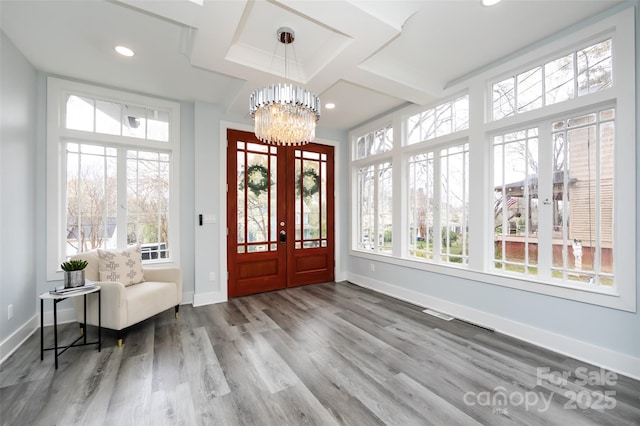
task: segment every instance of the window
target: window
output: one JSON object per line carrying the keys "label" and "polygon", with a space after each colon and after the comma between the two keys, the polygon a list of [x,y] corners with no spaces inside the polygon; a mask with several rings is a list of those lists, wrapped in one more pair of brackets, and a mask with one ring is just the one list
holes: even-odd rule
{"label": "window", "polygon": [[637,137],[634,8],[628,9],[530,50],[463,80],[453,82],[444,90],[445,98],[419,112],[412,106],[381,119],[393,123],[396,141],[385,150],[366,149],[366,138],[375,122],[352,132],[351,193],[352,235],[351,256],[452,276],[479,285],[487,283],[634,312],[636,308],[636,213]]}
{"label": "window", "polygon": [[540,108],[545,105],[550,105],[576,97],[613,87],[612,56],[612,39],[607,40],[573,52],[569,54],[500,81],[492,85],[492,93],[493,119],[497,120],[520,113]]}
{"label": "window", "polygon": [[385,253],[391,253],[392,233],[392,167],[390,162],[383,162],[359,168],[357,172],[358,204],[358,213],[359,221],[358,225],[357,248]]}
{"label": "window", "polygon": [[538,227],[538,128],[523,130],[493,137],[494,201],[492,208],[495,235],[493,243],[495,267],[503,270],[527,274],[536,275],[538,269],[537,265],[538,243],[537,237]]}
{"label": "window", "polygon": [[469,97],[466,95],[441,104],[415,115],[411,116],[407,122],[407,143],[412,144],[442,136],[468,128],[469,122]]}
{"label": "window", "polygon": [[408,161],[409,175],[408,187],[409,191],[409,256],[437,262],[454,263],[467,263],[468,253],[468,143],[443,149],[410,156]]}
{"label": "window", "polygon": [[613,210],[614,202],[614,177],[615,109],[607,109],[554,122],[551,127],[553,146],[553,196],[552,200],[553,234],[553,242],[554,246],[552,264],[554,277],[597,285],[611,286],[613,282],[614,242]]}
{"label": "window", "polygon": [[114,102],[69,94],[67,98],[65,112],[66,120],[65,127],[69,129],[152,140],[167,142],[169,137],[169,111],[144,108]]}
{"label": "window", "polygon": [[170,258],[170,249],[173,245],[169,238],[169,217],[170,157],[168,153],[136,150],[126,150],[127,164],[126,174],[127,188],[127,245],[136,243],[141,245],[143,260]]}
{"label": "window", "polygon": [[113,248],[118,246],[116,230],[117,202],[117,169],[118,157],[116,148],[73,142],[66,142],[66,236],[65,257],[97,248]]}
{"label": "window", "polygon": [[47,250],[48,279],[58,279],[58,267],[61,262],[74,254],[98,248],[123,248],[132,244],[141,244],[143,262],[179,262],[178,240],[179,208],[178,196],[179,119],[179,106],[174,103],[93,87],[88,85],[48,78],[49,117],[60,117],[60,121],[50,120],[48,124],[48,213],[47,229],[50,243]]}
{"label": "window", "polygon": [[[595,286],[613,284],[613,215],[614,195],[613,168],[615,136],[615,109],[610,108],[553,122],[545,131],[550,147],[539,147],[538,127],[494,136],[494,197],[493,214],[495,219],[494,258],[496,268],[511,272],[537,275],[539,271],[538,252],[550,253],[551,261],[546,270],[539,273],[557,279],[568,280]],[[549,228],[539,229],[541,215],[546,215]],[[540,149],[553,155],[545,161],[539,155]],[[541,239],[551,242],[540,246]],[[544,199],[543,206],[539,205],[540,196]]]}
{"label": "window", "polygon": [[376,130],[358,138],[355,144],[355,158],[360,159],[365,158],[390,151],[393,147],[393,130],[391,126],[386,126],[388,127]]}

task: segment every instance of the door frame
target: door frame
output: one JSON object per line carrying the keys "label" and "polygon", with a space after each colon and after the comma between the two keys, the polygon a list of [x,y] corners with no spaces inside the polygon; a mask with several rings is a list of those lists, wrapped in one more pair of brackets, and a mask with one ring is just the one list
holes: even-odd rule
{"label": "door frame", "polygon": [[[218,154],[218,185],[220,194],[217,214],[218,232],[218,243],[217,266],[213,265],[207,269],[217,268],[219,280],[209,283],[205,292],[196,292],[194,287],[194,306],[223,302],[228,300],[227,287],[227,240],[226,235],[227,221],[226,217],[227,207],[226,195],[227,165],[227,130],[232,129],[250,132],[254,131],[253,125],[224,120],[220,120]],[[343,270],[343,258],[348,252],[348,245],[349,239],[347,233],[349,216],[344,217],[344,212],[348,205],[348,185],[340,184],[345,175],[343,164],[348,156],[348,141],[338,141],[319,138],[315,138],[316,143],[334,146],[334,180],[336,184],[334,190],[335,223],[334,227],[335,237],[335,245],[334,249],[335,259],[334,277],[336,281],[342,281],[347,279],[346,274]],[[198,267],[195,272],[199,272]]]}

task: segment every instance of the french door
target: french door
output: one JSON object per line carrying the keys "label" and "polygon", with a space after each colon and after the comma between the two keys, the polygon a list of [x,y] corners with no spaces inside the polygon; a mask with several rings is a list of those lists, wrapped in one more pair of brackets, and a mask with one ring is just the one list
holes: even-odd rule
{"label": "french door", "polygon": [[262,143],[252,133],[233,130],[228,130],[227,224],[228,228],[227,244],[229,277],[228,290],[229,297],[233,297],[314,283],[334,280],[334,177],[333,147],[315,144],[310,144],[299,147],[277,147]]}

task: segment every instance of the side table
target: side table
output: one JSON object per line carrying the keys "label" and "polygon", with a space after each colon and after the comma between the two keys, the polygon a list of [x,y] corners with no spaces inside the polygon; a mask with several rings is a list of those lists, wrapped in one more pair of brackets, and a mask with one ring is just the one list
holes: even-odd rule
{"label": "side table", "polygon": [[[101,352],[101,287],[96,285],[89,288],[76,291],[61,295],[52,294],[48,292],[40,294],[40,318],[41,326],[40,330],[41,344],[41,362],[44,358],[44,351],[50,350],[54,350],[55,358],[55,368],[58,369],[58,356],[71,347],[98,344],[98,352]],[[80,296],[84,297],[84,315],[85,321],[83,334],[77,338],[67,346],[63,347],[58,347],[57,314],[57,304],[64,300]],[[86,307],[87,301],[87,295],[98,292],[98,341],[87,342]],[[44,348],[44,300],[53,300],[54,324],[54,346],[49,348]],[[84,339],[82,343],[77,343],[80,339]]]}

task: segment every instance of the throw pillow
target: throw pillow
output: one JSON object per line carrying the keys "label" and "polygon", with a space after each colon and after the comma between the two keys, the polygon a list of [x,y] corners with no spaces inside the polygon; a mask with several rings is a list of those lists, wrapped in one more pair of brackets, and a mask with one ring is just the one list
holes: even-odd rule
{"label": "throw pillow", "polygon": [[127,286],[139,283],[144,281],[141,253],[140,245],[134,245],[122,250],[118,249],[106,250],[98,249],[97,252],[100,262],[99,269],[100,281],[119,282]]}

